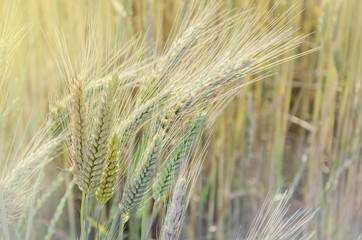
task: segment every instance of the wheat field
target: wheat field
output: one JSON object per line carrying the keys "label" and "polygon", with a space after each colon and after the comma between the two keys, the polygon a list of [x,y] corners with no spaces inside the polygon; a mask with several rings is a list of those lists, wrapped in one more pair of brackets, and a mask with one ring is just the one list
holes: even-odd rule
{"label": "wheat field", "polygon": [[280,240],[285,239],[362,239],[362,4],[359,0],[133,0],[56,0],[0,0],[0,239],[108,239],[196,239]]}

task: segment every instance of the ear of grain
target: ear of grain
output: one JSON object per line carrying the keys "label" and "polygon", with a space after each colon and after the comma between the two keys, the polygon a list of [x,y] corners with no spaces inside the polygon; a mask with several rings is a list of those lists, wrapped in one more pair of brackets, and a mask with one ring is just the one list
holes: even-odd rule
{"label": "ear of grain", "polygon": [[120,204],[121,211],[123,222],[125,222],[129,219],[130,215],[134,213],[139,210],[140,205],[144,197],[147,190],[149,189],[156,165],[159,158],[160,152],[164,144],[164,133],[158,133],[153,139],[151,144],[146,153],[147,158],[140,166],[136,171],[135,175],[127,187],[123,194],[122,200]]}
{"label": "ear of grain", "polygon": [[[59,155],[59,149],[66,137],[62,134],[57,137],[43,142],[34,144],[34,146],[28,146],[35,149],[31,153],[28,149],[23,153],[24,158],[17,162],[7,173],[4,177],[0,176],[0,186],[3,193],[6,212],[9,223],[13,223],[21,215],[24,204],[29,197],[36,191],[34,190],[35,186],[30,183],[35,174],[48,163],[54,159]],[[36,143],[37,139],[35,139]]]}
{"label": "ear of grain", "polygon": [[99,186],[104,166],[105,157],[106,157],[109,138],[111,132],[113,116],[113,100],[116,88],[114,83],[117,81],[115,76],[108,86],[103,96],[102,101],[99,107],[99,113],[98,113],[91,140],[87,153],[87,157],[85,161],[83,161],[82,167],[82,177],[83,191],[90,195],[94,193]]}
{"label": "ear of grain", "polygon": [[86,150],[87,128],[87,124],[86,109],[84,91],[83,84],[80,79],[76,84],[73,90],[72,112],[71,127],[71,148],[70,146],[72,166],[70,170],[74,175],[78,185],[81,190],[83,189],[83,183],[81,182],[82,166],[84,161],[86,157]]}
{"label": "ear of grain", "polygon": [[53,137],[55,137],[62,133],[67,127],[69,123],[69,121],[67,117],[69,113],[66,104],[62,101],[50,107],[49,119],[47,123],[48,124],[49,134]]}
{"label": "ear of grain", "polygon": [[119,142],[119,138],[116,133],[112,138],[111,137],[109,148],[105,162],[105,167],[102,176],[101,184],[100,185],[96,192],[96,197],[100,205],[103,205],[113,196],[114,192],[114,184],[118,170],[118,163],[117,165],[118,158]]}
{"label": "ear of grain", "polygon": [[160,171],[157,176],[156,180],[153,186],[153,197],[157,203],[169,190],[179,170],[182,161],[187,155],[190,150],[195,137],[199,132],[201,128],[203,122],[204,116],[197,116],[191,124],[183,138],[180,144],[176,147],[168,158],[163,165]]}
{"label": "ear of grain", "polygon": [[59,152],[61,144],[64,141],[65,137],[64,135],[59,135],[58,137],[44,141],[44,143],[33,152],[27,153],[26,157],[18,162],[6,176],[4,180],[9,189],[15,189],[20,188],[20,186],[24,184],[28,184],[30,180],[34,175],[35,172],[48,163],[60,154]]}
{"label": "ear of grain", "polygon": [[185,104],[181,102],[181,103],[176,104],[169,109],[168,110],[167,112],[158,119],[158,126],[162,128],[167,134],[174,125],[174,124],[179,118],[185,109]]}
{"label": "ear of grain", "polygon": [[177,182],[174,190],[174,194],[168,208],[164,224],[161,230],[161,234],[159,239],[164,240],[173,240],[177,239],[181,225],[182,221],[182,217],[184,210],[184,201],[186,180],[184,178],[180,178]]}

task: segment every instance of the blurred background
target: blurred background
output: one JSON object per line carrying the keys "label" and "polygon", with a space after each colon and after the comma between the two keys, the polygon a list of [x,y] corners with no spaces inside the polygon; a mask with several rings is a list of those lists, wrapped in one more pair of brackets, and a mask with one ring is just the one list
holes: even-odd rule
{"label": "blurred background", "polygon": [[[188,209],[184,229],[193,239],[228,239],[240,232],[246,232],[267,194],[291,188],[295,191],[291,203],[291,209],[306,208],[320,208],[308,228],[315,231],[314,239],[358,239],[362,231],[362,96],[362,51],[361,47],[362,5],[361,0],[302,0],[296,12],[303,11],[298,15],[292,15],[289,24],[299,29],[300,33],[310,35],[297,52],[302,52],[321,46],[320,50],[275,68],[276,75],[243,88],[237,96],[219,117],[211,130],[212,136],[204,164]],[[10,139],[0,142],[1,153],[11,153],[12,142],[26,145],[46,120],[51,100],[56,92],[61,90],[64,83],[57,65],[56,41],[52,35],[52,28],[60,26],[72,48],[81,48],[83,23],[88,9],[93,7],[92,1],[78,0],[21,0],[16,11],[16,16],[9,20],[14,31],[25,25],[24,37],[13,57],[13,63],[8,70],[11,81],[5,85],[0,85],[6,92],[7,106],[0,122],[0,139]],[[189,0],[104,0],[100,9],[101,13],[98,23],[116,31],[108,31],[107,36],[113,38],[120,34],[125,41],[136,34],[151,39],[144,44],[155,44],[161,50],[175,25],[181,20],[177,14]],[[74,233],[74,223],[70,220],[74,203],[68,201],[57,225],[54,239],[69,239]],[[241,1],[237,0],[224,0],[223,7],[232,16],[235,12],[247,9],[251,6],[259,9],[272,7],[276,1],[264,0]],[[45,209],[55,209],[70,180],[68,176],[58,191],[53,193]],[[35,228],[42,232],[53,212],[44,210],[37,214]],[[55,175],[63,170],[59,160],[51,163],[45,172],[45,179],[53,180]],[[292,6],[296,1],[280,0],[274,12],[275,17]],[[129,222],[131,231],[138,232],[139,222],[137,217]],[[81,194],[74,189],[71,197],[79,201]],[[4,5],[6,0],[0,0],[0,10]]]}

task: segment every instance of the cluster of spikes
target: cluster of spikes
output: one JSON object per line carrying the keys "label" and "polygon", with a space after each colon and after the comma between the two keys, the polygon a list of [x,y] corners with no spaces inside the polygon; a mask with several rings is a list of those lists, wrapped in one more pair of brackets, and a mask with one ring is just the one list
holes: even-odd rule
{"label": "cluster of spikes", "polygon": [[[74,178],[80,190],[88,196],[95,195],[99,204],[104,205],[112,198],[116,184],[122,177],[121,170],[126,164],[126,158],[123,144],[129,140],[125,137],[142,124],[150,114],[148,112],[155,106],[146,104],[147,108],[134,115],[133,124],[127,124],[122,135],[118,133],[117,124],[118,119],[115,109],[115,97],[119,80],[115,75],[103,89],[94,119],[89,119],[91,108],[92,102],[88,102],[82,81],[78,80],[75,84],[72,99],[69,103],[70,113],[69,123],[70,135],[68,146],[71,162],[70,171],[74,174]],[[178,141],[171,141],[171,137],[177,133],[171,134],[172,125],[176,123],[181,114],[180,108],[184,105],[178,105],[155,120],[155,124],[153,128],[154,136],[150,141],[134,172],[127,183],[122,195],[120,206],[121,216],[125,223],[131,215],[138,211],[147,191],[153,189],[153,196],[156,204],[168,193],[179,172],[182,162],[187,156],[196,137],[201,131],[206,116],[205,112],[198,114],[188,123],[188,127],[181,133]],[[65,115],[65,109],[59,106],[60,114],[54,111],[52,117]],[[54,133],[59,133],[59,125],[54,124]],[[155,175],[155,169],[160,165],[159,172]],[[164,155],[168,156],[162,163],[161,159]],[[165,151],[171,146],[173,146],[171,151]],[[129,169],[133,163],[129,163]]]}
{"label": "cluster of spikes", "polygon": [[[58,118],[65,119],[53,132],[69,132],[68,150],[70,158],[70,169],[80,190],[87,196],[95,195],[99,204],[104,205],[112,198],[115,192],[120,192],[119,211],[123,224],[139,210],[148,192],[152,191],[155,207],[172,188],[183,165],[193,166],[190,153],[198,135],[206,128],[211,126],[216,117],[239,91],[244,86],[270,76],[269,70],[277,65],[308,53],[282,58],[285,53],[300,46],[305,37],[295,36],[296,31],[289,27],[287,22],[296,6],[270,21],[271,12],[259,15],[250,11],[227,17],[219,11],[220,5],[214,0],[203,8],[197,11],[192,6],[181,26],[175,40],[166,44],[167,47],[160,56],[154,56],[150,59],[141,60],[129,55],[133,50],[137,55],[146,50],[134,48],[143,44],[130,43],[123,52],[117,53],[124,63],[114,68],[111,76],[88,73],[94,68],[86,66],[87,77],[80,76],[73,81],[68,80],[71,97],[65,97],[61,105],[54,108],[53,120]],[[176,191],[185,193],[190,179],[182,179],[181,184],[176,184],[174,196],[175,205],[185,204]],[[165,228],[161,231],[165,239],[173,239],[178,233],[170,233],[170,229]],[[140,135],[147,139],[146,147],[138,143]],[[135,146],[142,154],[132,154]],[[170,222],[177,221],[170,216],[165,219]],[[126,179],[123,188],[119,187],[122,179]],[[177,219],[182,220],[178,214]]]}
{"label": "cluster of spikes", "polygon": [[105,201],[105,196],[109,196],[109,190],[104,187],[114,180],[115,170],[117,163],[117,147],[113,146],[119,141],[117,135],[113,136],[110,142],[110,135],[112,131],[113,119],[113,103],[114,99],[116,78],[113,78],[106,87],[103,92],[96,116],[95,122],[91,128],[90,120],[87,116],[90,112],[86,102],[86,98],[83,87],[83,82],[80,80],[76,82],[73,92],[73,98],[71,102],[71,128],[69,145],[71,164],[70,171],[74,174],[75,180],[82,192],[88,195],[93,195],[99,189],[97,196],[100,203]]}
{"label": "cluster of spikes", "polygon": [[[98,202],[102,207],[113,197],[118,181],[123,178],[122,170],[126,164],[127,154],[124,150],[128,143],[129,139],[137,128],[143,124],[151,114],[156,105],[160,105],[160,101],[152,104],[146,104],[146,108],[135,114],[132,124],[127,123],[120,134],[118,129],[119,113],[115,108],[116,104],[117,87],[120,83],[118,76],[114,76],[98,93],[86,93],[83,81],[79,80],[75,81],[71,99],[68,103],[68,107],[61,105],[52,112],[51,117],[53,122],[52,131],[55,136],[64,130],[69,129],[70,137],[68,143],[68,148],[70,160],[70,170],[74,176],[74,180],[83,194],[89,197],[95,195]],[[130,173],[119,204],[119,209],[123,224],[127,222],[129,218],[139,210],[147,192],[152,189],[155,205],[168,193],[176,179],[183,161],[187,156],[196,137],[201,131],[206,115],[205,110],[198,114],[189,121],[184,131],[178,133],[179,128],[175,128],[179,123],[186,104],[179,104],[157,117],[151,131],[154,136],[149,142],[134,172]],[[59,124],[59,119],[68,119],[68,123],[64,120],[63,124]],[[128,162],[129,169],[136,163]],[[96,109],[96,115],[91,114],[92,109]],[[159,166],[159,172],[155,174],[156,167]],[[63,116],[69,114],[69,118]],[[176,135],[179,136],[177,141]],[[166,151],[171,148],[171,151]]]}

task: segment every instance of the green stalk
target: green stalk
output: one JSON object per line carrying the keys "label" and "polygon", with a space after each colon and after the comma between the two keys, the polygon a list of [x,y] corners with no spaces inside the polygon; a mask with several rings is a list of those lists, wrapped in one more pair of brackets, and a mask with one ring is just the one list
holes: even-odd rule
{"label": "green stalk", "polygon": [[86,195],[85,197],[85,192],[83,192],[82,195],[81,211],[81,220],[80,218],[81,224],[81,239],[84,240],[85,240],[85,229],[84,214],[85,199]]}
{"label": "green stalk", "polygon": [[117,222],[119,218],[120,218],[122,223],[122,217],[119,216],[121,215],[121,210],[122,209],[118,208],[116,215],[114,218],[114,219],[112,223],[111,228],[109,232],[107,240],[111,240],[113,235],[114,230]]}
{"label": "green stalk", "polygon": [[[75,218],[74,205],[74,199],[73,192],[70,192],[67,199],[67,210],[69,218],[70,235],[71,239],[76,239],[76,226],[75,222],[76,222]],[[63,150],[62,158],[64,166],[67,166],[68,160],[69,162],[68,156],[66,150],[66,149],[63,145],[62,152]],[[70,176],[67,176],[66,179],[66,185],[64,186],[69,186],[70,183],[71,185],[72,180]]]}
{"label": "green stalk", "polygon": [[158,201],[155,201],[153,205],[151,220],[149,224],[149,226],[147,234],[146,240],[149,240],[150,234],[152,229],[153,221],[154,223],[155,212],[157,205]]}
{"label": "green stalk", "polygon": [[89,230],[87,218],[87,206],[89,198],[89,195],[86,195],[84,207],[84,211],[85,215],[84,220],[84,225],[85,229],[84,227],[85,233],[85,239],[88,240],[88,234],[89,234],[88,230]]}
{"label": "green stalk", "polygon": [[99,237],[99,226],[100,216],[101,206],[98,206],[96,210],[97,227],[96,228],[96,235],[95,239],[98,239]]}
{"label": "green stalk", "polygon": [[122,217],[121,219],[121,230],[117,239],[118,240],[123,240],[123,235],[124,229],[125,221],[123,221]]}

